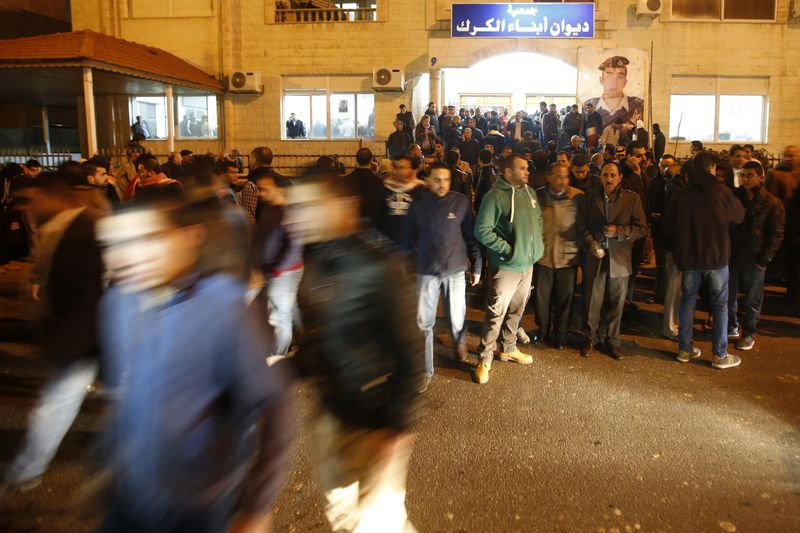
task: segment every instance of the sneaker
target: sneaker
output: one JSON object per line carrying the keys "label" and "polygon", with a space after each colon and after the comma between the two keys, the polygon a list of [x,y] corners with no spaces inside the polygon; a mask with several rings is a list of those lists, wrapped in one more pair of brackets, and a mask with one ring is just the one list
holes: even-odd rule
{"label": "sneaker", "polygon": [[737,326],[736,328],[730,328],[728,331],[728,339],[739,339],[740,337],[740,330]]}
{"label": "sneaker", "polygon": [[456,360],[462,363],[466,362],[468,359],[468,350],[465,343],[457,345],[455,352]]}
{"label": "sneaker", "polygon": [[712,364],[713,368],[722,369],[732,368],[740,365],[741,361],[740,357],[736,355],[731,354],[727,354],[723,357],[714,356]]}
{"label": "sneaker", "polygon": [[752,335],[746,335],[734,345],[737,350],[750,351],[754,346],[755,340]]}
{"label": "sneaker", "polygon": [[517,335],[517,340],[522,344],[530,344],[531,340],[531,339],[528,334],[524,331],[524,329],[520,327],[518,330]]}
{"label": "sneaker", "polygon": [[684,351],[682,350],[678,352],[677,356],[677,360],[682,363],[687,363],[694,359],[701,357],[701,350],[696,347],[692,347],[690,351]]}
{"label": "sneaker", "polygon": [[532,356],[524,353],[517,349],[512,352],[502,352],[499,354],[500,360],[505,362],[510,361],[525,365],[530,364],[533,362]]}
{"label": "sneaker", "polygon": [[480,384],[486,384],[489,380],[489,374],[491,367],[491,363],[481,362],[480,361],[478,365],[475,372],[475,377],[476,381]]}

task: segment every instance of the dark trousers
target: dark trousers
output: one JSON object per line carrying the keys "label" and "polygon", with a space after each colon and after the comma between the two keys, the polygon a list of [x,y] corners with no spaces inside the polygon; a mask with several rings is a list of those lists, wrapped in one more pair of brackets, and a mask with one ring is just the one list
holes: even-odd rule
{"label": "dark trousers", "polygon": [[636,277],[641,267],[641,263],[644,255],[645,239],[643,238],[634,242],[631,252],[631,258],[632,274],[630,275],[627,287],[626,298],[629,301],[633,301],[636,284]]}
{"label": "dark trousers", "polygon": [[607,254],[603,259],[597,272],[587,272],[586,288],[588,303],[586,308],[584,330],[585,337],[595,344],[599,343],[598,330],[601,319],[607,326],[607,343],[618,347],[620,343],[620,329],[622,316],[628,285],[629,277],[614,278],[610,277],[609,258]]}
{"label": "dark trousers", "polygon": [[[575,290],[577,267],[570,267],[555,269],[536,264],[535,269],[535,277],[536,281],[534,293],[536,320],[539,328],[540,339],[548,335],[552,324],[555,333],[561,337],[565,336],[568,332],[573,298]],[[551,314],[554,316],[551,324]]]}
{"label": "dark trousers", "polygon": [[730,267],[728,294],[728,329],[732,330],[739,327],[738,314],[738,293],[742,292],[744,296],[745,317],[741,324],[743,336],[754,336],[757,331],[757,324],[760,316],[764,295],[765,270],[756,265],[754,261],[732,261]]}

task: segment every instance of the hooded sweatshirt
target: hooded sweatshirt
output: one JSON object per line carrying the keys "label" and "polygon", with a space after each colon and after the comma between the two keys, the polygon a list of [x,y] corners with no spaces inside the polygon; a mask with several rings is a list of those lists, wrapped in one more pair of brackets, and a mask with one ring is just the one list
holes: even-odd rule
{"label": "hooded sweatshirt", "polygon": [[390,178],[384,181],[384,204],[377,228],[396,243],[402,244],[406,230],[407,216],[412,202],[427,192],[424,182],[418,179],[414,179],[406,183],[398,182]]}
{"label": "hooded sweatshirt", "polygon": [[675,194],[668,207],[663,226],[671,229],[671,247],[678,270],[715,270],[728,266],[731,255],[731,247],[729,235],[730,226],[742,223],[745,211],[741,203],[726,186],[718,183],[715,176],[707,172],[691,175],[687,186]]}
{"label": "hooded sweatshirt", "polygon": [[486,247],[489,260],[491,265],[502,270],[521,272],[528,270],[542,257],[544,249],[542,234],[542,216],[535,192],[526,185],[515,189],[503,178],[499,178],[483,199],[475,222],[475,235],[478,241]]}

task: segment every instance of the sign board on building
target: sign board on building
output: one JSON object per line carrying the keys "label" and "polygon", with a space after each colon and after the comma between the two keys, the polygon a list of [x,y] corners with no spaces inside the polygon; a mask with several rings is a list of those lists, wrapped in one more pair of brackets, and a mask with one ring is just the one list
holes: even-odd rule
{"label": "sign board on building", "polygon": [[595,3],[557,3],[497,4],[493,3],[481,4],[454,4],[452,6],[451,29],[451,37],[496,38],[593,38],[595,27]]}

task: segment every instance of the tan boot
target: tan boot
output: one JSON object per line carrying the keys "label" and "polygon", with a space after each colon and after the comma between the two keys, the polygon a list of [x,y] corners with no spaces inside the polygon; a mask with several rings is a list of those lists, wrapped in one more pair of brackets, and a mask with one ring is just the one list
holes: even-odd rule
{"label": "tan boot", "polygon": [[475,372],[475,377],[476,381],[480,384],[484,384],[488,382],[489,378],[489,374],[491,367],[491,363],[479,362]]}
{"label": "tan boot", "polygon": [[533,358],[529,355],[524,353],[517,349],[513,352],[501,352],[499,355],[500,359],[505,362],[510,361],[525,365],[533,363]]}

